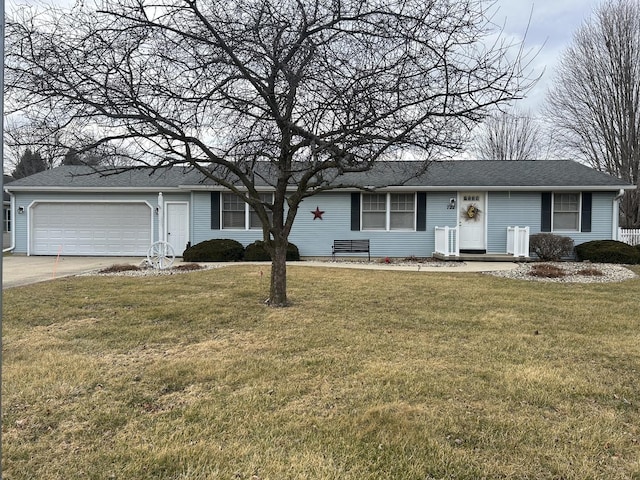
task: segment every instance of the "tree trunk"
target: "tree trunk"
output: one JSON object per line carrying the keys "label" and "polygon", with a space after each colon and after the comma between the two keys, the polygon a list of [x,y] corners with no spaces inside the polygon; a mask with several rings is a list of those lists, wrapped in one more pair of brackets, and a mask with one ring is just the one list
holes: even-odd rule
{"label": "tree trunk", "polygon": [[274,250],[272,254],[271,284],[270,291],[269,305],[276,307],[283,307],[287,306],[287,281],[286,266],[287,242],[286,240],[274,240]]}

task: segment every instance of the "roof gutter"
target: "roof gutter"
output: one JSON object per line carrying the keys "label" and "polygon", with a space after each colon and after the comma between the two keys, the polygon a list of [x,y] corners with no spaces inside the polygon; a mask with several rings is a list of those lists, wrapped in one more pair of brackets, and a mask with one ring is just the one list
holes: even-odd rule
{"label": "roof gutter", "polygon": [[40,192],[62,192],[67,193],[70,191],[88,193],[86,192],[99,193],[146,193],[153,192],[154,194],[161,190],[164,192],[184,192],[184,189],[179,187],[161,186],[139,187],[80,187],[58,186],[17,186],[4,188],[8,193],[15,192],[27,192],[31,191]]}
{"label": "roof gutter", "polygon": [[[409,192],[422,191],[446,192],[457,191],[617,191],[632,190],[638,188],[633,185],[584,185],[578,186],[556,185],[546,186],[524,185],[436,185],[432,186],[416,185],[402,185],[372,186],[354,187],[334,187],[327,190],[335,192],[382,191],[405,191]],[[92,187],[88,186],[80,187],[58,186],[5,186],[5,190],[9,193],[14,192],[68,192],[71,188],[74,192],[93,193],[155,193],[159,191],[167,192],[210,191],[229,191],[228,189],[219,185],[204,185],[200,184],[194,185],[183,184],[175,186],[117,187]],[[262,186],[256,186],[256,190],[268,192],[275,189],[271,186],[266,185]],[[293,185],[286,190],[293,191],[297,188]],[[247,187],[239,186],[239,191],[245,191]]]}
{"label": "roof gutter", "polygon": [[[387,186],[368,186],[360,188],[354,187],[336,187],[326,190],[326,192],[344,192],[373,191],[405,191],[409,192],[422,191],[444,192],[459,191],[524,191],[529,192],[534,191],[538,192],[543,191],[607,191],[609,192],[618,190],[622,191],[635,189],[635,186],[606,185],[562,186],[563,185],[554,186],[467,186],[457,185],[431,186],[409,185],[395,186],[391,185]],[[184,185],[180,185],[181,190],[198,191],[229,191],[223,186]],[[255,188],[259,191],[274,191],[273,187],[265,186]],[[239,187],[238,190],[245,191],[246,187]],[[288,190],[296,190],[292,185]]]}

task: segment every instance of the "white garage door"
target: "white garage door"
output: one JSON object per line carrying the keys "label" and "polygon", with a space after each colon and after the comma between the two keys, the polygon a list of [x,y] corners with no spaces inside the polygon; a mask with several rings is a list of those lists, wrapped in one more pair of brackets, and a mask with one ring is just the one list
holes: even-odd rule
{"label": "white garage door", "polygon": [[36,203],[31,209],[31,254],[38,255],[89,255],[112,256],[145,256],[151,243],[152,223],[151,209],[147,203],[62,203]]}

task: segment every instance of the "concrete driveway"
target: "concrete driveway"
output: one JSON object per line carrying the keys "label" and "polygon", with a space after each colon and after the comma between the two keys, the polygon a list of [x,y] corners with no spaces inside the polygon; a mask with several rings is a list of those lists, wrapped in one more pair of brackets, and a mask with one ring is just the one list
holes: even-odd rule
{"label": "concrete driveway", "polygon": [[117,264],[127,264],[138,265],[145,259],[141,257],[86,257],[64,256],[59,257],[41,256],[8,255],[3,257],[2,280],[2,288],[7,288],[30,284],[82,273],[103,268]]}

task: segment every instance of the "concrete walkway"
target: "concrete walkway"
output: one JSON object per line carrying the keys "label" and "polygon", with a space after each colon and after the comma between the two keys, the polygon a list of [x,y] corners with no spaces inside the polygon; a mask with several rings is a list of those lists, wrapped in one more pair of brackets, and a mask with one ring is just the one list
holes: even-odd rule
{"label": "concrete walkway", "polygon": [[352,268],[372,270],[416,271],[425,272],[480,272],[510,270],[516,268],[517,264],[513,262],[457,262],[453,261],[449,262],[429,262],[410,264],[361,263],[355,262],[351,263],[347,262],[315,261],[294,262],[290,265],[314,266],[319,267],[344,268]]}
{"label": "concrete walkway", "polygon": [[[141,257],[86,257],[64,256],[60,257],[8,255],[3,257],[2,282],[3,288],[10,288],[85,273],[118,264],[140,265],[145,259]],[[342,268],[351,268],[369,270],[384,270],[434,272],[481,272],[514,269],[517,263],[505,262],[440,262],[417,264],[396,264],[322,261],[314,260],[293,262],[291,266]],[[225,266],[238,265],[233,263],[221,263],[216,266]],[[250,262],[268,266],[270,262]],[[174,265],[182,263],[178,258]]]}

